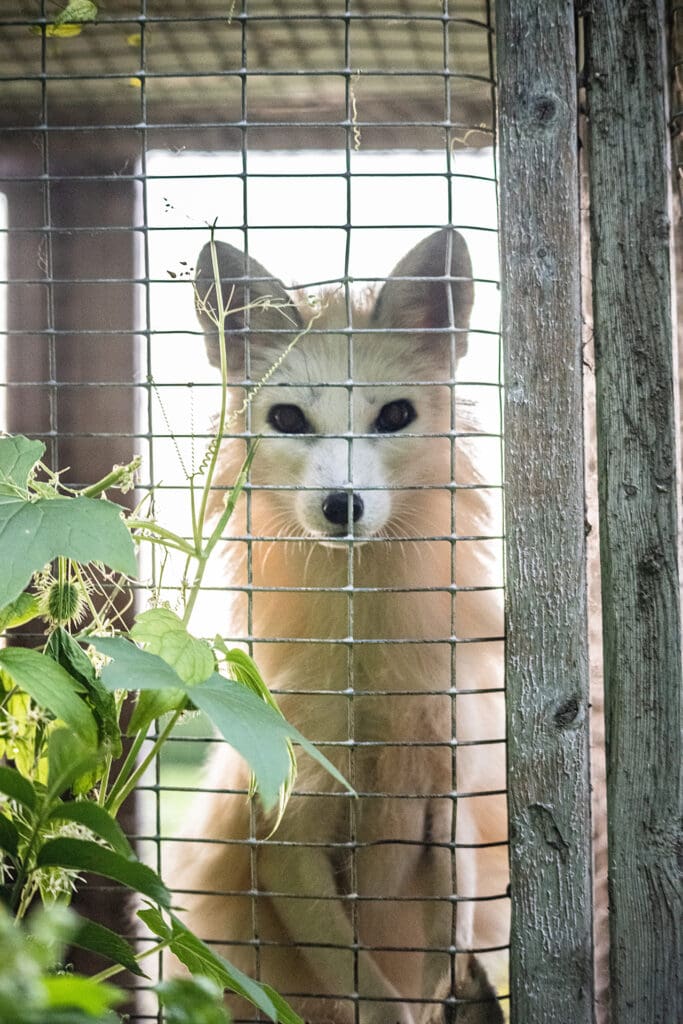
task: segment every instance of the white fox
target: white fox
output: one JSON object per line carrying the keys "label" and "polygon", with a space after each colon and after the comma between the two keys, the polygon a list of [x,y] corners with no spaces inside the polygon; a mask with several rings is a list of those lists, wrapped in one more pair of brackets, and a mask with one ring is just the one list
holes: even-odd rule
{"label": "white fox", "polygon": [[[311,306],[296,307],[280,282],[234,247],[216,242],[226,315],[227,350],[231,379],[260,381],[296,334],[306,331],[264,386],[257,388],[234,430],[262,436],[251,470],[250,500],[241,497],[226,543],[231,600],[225,632],[253,640],[253,655],[288,719],[327,752],[359,794],[352,799],[316,763],[302,756],[295,794],[276,833],[257,803],[246,800],[247,768],[227,745],[219,745],[208,764],[205,793],[196,798],[186,842],[175,843],[170,878],[190,927],[248,973],[256,974],[288,998],[305,1019],[316,1024],[407,1024],[436,1019],[433,1001],[449,973],[454,951],[501,946],[507,939],[507,867],[501,647],[502,612],[490,547],[485,541],[489,512],[479,474],[461,432],[472,428],[451,386],[457,363],[465,351],[474,289],[466,242],[451,228],[430,235],[400,261],[374,301],[359,309],[327,294],[311,325]],[[198,309],[212,363],[219,362],[218,334],[209,313],[217,305],[210,247],[203,248],[197,266]],[[219,484],[229,489],[245,455],[244,441],[234,437],[223,442]],[[478,988],[470,957],[456,960],[466,995],[492,996],[484,976]],[[446,1015],[443,1020],[499,1021],[500,1007],[488,1002],[478,1015]],[[243,406],[245,390],[231,386],[232,409]]]}

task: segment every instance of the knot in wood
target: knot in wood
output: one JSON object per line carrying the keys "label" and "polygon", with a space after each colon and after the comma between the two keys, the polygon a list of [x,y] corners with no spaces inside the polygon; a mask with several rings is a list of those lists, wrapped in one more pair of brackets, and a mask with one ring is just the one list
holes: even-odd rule
{"label": "knot in wood", "polygon": [[567,728],[575,722],[579,713],[580,705],[578,698],[574,697],[570,697],[561,704],[555,712],[554,717],[555,724],[559,728]]}
{"label": "knot in wood", "polygon": [[652,549],[642,557],[638,564],[638,571],[639,575],[652,577],[658,575],[662,569],[662,552],[658,549]]}
{"label": "knot in wood", "polygon": [[553,92],[548,92],[531,98],[529,106],[529,110],[530,120],[542,128],[550,127],[557,119],[559,108],[559,102],[557,97]]}

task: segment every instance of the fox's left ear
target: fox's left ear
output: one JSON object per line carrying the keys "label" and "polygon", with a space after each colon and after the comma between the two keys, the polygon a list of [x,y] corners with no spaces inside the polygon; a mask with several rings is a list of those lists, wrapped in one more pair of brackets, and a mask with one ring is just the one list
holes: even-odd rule
{"label": "fox's left ear", "polygon": [[[456,331],[456,356],[461,359],[467,349],[467,335],[474,294],[471,260],[464,238],[454,228],[444,228],[429,236],[412,249],[395,267],[379,294],[371,318],[371,327],[411,330],[417,333],[427,330]],[[426,344],[432,339],[444,336],[425,334]]]}

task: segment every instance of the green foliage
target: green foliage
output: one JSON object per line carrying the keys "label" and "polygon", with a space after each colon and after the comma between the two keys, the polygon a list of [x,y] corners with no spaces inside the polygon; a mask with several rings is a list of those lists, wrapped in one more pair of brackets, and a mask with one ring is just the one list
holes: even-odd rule
{"label": "green foliage", "polygon": [[77,916],[64,906],[40,909],[33,914],[25,927],[12,920],[8,912],[0,906],[0,1024],[113,1024],[118,1018],[111,1010],[123,999],[123,993],[114,987],[71,972],[65,974],[60,968],[67,943],[73,941],[79,928]]}
{"label": "green foliage", "polygon": [[[207,522],[220,445],[227,428],[224,324],[216,320],[223,356],[223,396],[214,437],[198,470],[189,477],[191,539],[170,531],[150,518],[138,518],[106,498],[107,491],[131,489],[138,461],[112,470],[105,478],[77,493],[41,463],[44,445],[23,437],[0,437],[0,631],[30,622],[46,636],[39,650],[15,645],[0,649],[0,828],[0,1024],[109,1024],[116,1021],[117,990],[102,983],[124,968],[143,976],[142,960],[168,946],[197,979],[165,983],[157,988],[168,1024],[223,1024],[228,1018],[221,1002],[225,987],[245,997],[275,1022],[302,1024],[278,993],[249,979],[193,936],[170,911],[170,893],[157,873],[138,860],[115,817],[184,711],[200,708],[251,766],[253,788],[268,811],[277,805],[277,822],[284,810],[297,771],[293,744],[298,744],[346,786],[342,777],[320,752],[284,720],[252,658],[216,637],[212,644],[190,632],[190,622],[207,563],[220,541],[246,479],[254,452],[253,445],[215,523]],[[149,902],[140,917],[158,941],[140,954],[120,935],[65,908],[83,873],[99,875],[122,884]],[[136,546],[148,543],[185,557],[183,604],[178,612],[159,605],[138,613],[128,632],[112,594],[125,599],[136,570]],[[94,979],[59,972],[66,941],[99,954],[106,966]],[[73,0],[53,22],[54,31],[90,20],[95,5]],[[127,694],[136,693],[136,704],[126,730],[128,750],[122,761],[121,711]],[[151,723],[164,715],[161,730],[143,759],[140,755]],[[89,625],[77,632],[86,613]]]}

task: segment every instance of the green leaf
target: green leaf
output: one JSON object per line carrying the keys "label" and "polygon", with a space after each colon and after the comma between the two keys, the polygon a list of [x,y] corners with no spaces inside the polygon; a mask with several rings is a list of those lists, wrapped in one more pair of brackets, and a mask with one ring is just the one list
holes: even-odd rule
{"label": "green leaf", "polygon": [[16,494],[16,488],[26,492],[31,474],[36,463],[40,461],[45,451],[45,446],[42,442],[28,439],[22,435],[0,438],[0,494]]}
{"label": "green leaf", "polygon": [[117,853],[128,859],[135,859],[135,855],[129,842],[119,824],[105,808],[88,800],[61,803],[52,810],[49,816],[50,821],[58,820],[76,822],[83,825],[108,843]]}
{"label": "green leaf", "polygon": [[130,636],[142,645],[150,652],[157,655],[173,667],[183,682],[189,685],[198,683],[208,678],[215,669],[214,655],[211,649],[205,642],[194,637],[189,633],[180,618],[169,609],[159,607],[137,614]]}
{"label": "green leaf", "polygon": [[194,706],[205,712],[224,737],[247,761],[255,776],[264,806],[268,810],[276,804],[281,787],[288,781],[291,765],[288,741],[297,743],[347,789],[351,790],[341,774],[333,764],[275,710],[245,686],[214,672],[206,681],[185,687],[176,672],[162,659],[121,638],[105,638],[93,637],[94,647],[114,660],[102,670],[102,682],[113,689],[161,689],[170,688],[182,691]]}
{"label": "green leaf", "polygon": [[116,1004],[122,1002],[125,996],[122,991],[112,986],[76,974],[61,974],[42,977],[42,983],[46,991],[48,1008],[69,1008],[82,1011],[90,1016],[99,1016]]}
{"label": "green leaf", "polygon": [[277,711],[272,708],[243,685],[215,673],[210,679],[191,688],[191,700],[198,709],[204,711],[223,736],[247,761],[255,775],[264,806],[269,810],[277,801],[280,787],[286,783],[290,768],[288,740],[298,744],[348,790],[352,791],[343,776],[325,756]]}
{"label": "green leaf", "polygon": [[67,23],[75,24],[95,21],[99,12],[96,4],[90,0],[70,0],[66,7],[54,18],[54,25],[58,26]]}
{"label": "green leaf", "polygon": [[12,602],[0,610],[0,632],[16,627],[30,621],[38,616],[40,612],[38,601],[33,595],[26,593],[22,593]]}
{"label": "green leaf", "polygon": [[216,674],[211,679],[192,688],[192,698],[197,708],[204,711],[221,734],[247,761],[255,777],[263,805],[268,811],[277,803],[281,788],[289,778],[292,764],[288,744],[292,727],[275,711],[243,685]]}
{"label": "green leaf", "polygon": [[150,868],[136,860],[132,860],[90,841],[66,838],[55,838],[44,843],[38,854],[36,863],[38,867],[54,866],[92,872],[119,882],[125,886],[148,897],[156,903],[166,907],[170,906],[170,893],[157,874]]}
{"label": "green leaf", "polygon": [[0,849],[4,850],[13,859],[16,857],[19,840],[19,833],[12,821],[3,814],[0,814]]}
{"label": "green leaf", "polygon": [[71,939],[72,944],[100,955],[113,962],[120,964],[136,976],[147,977],[140,966],[133,948],[128,942],[111,930],[95,922],[82,918],[79,923],[78,929]]}
{"label": "green leaf", "polygon": [[0,649],[0,666],[12,679],[17,686],[32,697],[40,707],[47,709],[69,726],[84,743],[92,749],[96,749],[98,741],[96,724],[91,711],[75,691],[79,686],[64,669],[50,658],[34,650],[19,647]]}
{"label": "green leaf", "polygon": [[276,1007],[262,986],[237,969],[222,957],[215,953],[204,943],[189,931],[176,916],[171,914],[173,926],[173,936],[169,947],[179,960],[189,969],[190,973],[209,977],[222,988],[226,988],[244,997],[275,1021],[279,1020]]}
{"label": "green leaf", "polygon": [[122,751],[121,733],[118,721],[118,715],[114,696],[98,679],[94,668],[88,657],[79,645],[67,631],[60,627],[51,634],[45,651],[79,682],[88,696],[87,700],[92,709],[98,728],[101,744],[114,759],[118,758]]}
{"label": "green leaf", "polygon": [[155,690],[171,688],[186,692],[182,681],[173,668],[159,656],[140,649],[137,645],[119,637],[95,637],[90,638],[93,646],[104,655],[113,659],[102,671],[101,678],[104,685],[111,690],[129,690],[148,689]]}
{"label": "green leaf", "polygon": [[133,736],[142,731],[146,732],[151,723],[170,711],[178,710],[188,701],[184,691],[173,689],[164,690],[143,690],[138,693],[135,706],[127,726],[126,732],[127,736]]}
{"label": "green leaf", "polygon": [[15,770],[0,764],[0,792],[17,801],[30,810],[36,809],[37,795],[32,783]]}
{"label": "green leaf", "polygon": [[247,760],[255,775],[264,805],[269,809],[277,802],[280,788],[288,779],[291,763],[287,742],[289,726],[281,716],[243,686],[214,673],[208,680],[185,688],[177,673],[162,659],[120,638],[96,638],[92,640],[97,649],[114,659],[102,672],[103,683],[116,689],[129,688],[175,689],[184,692],[191,701],[203,709],[210,708],[209,717],[231,745]]}
{"label": "green leaf", "polygon": [[238,681],[249,688],[271,706],[279,710],[278,706],[261,675],[255,662],[247,653],[237,648],[228,648],[220,637],[216,637],[215,643],[224,654],[226,663],[230,666],[231,675]]}
{"label": "green leaf", "polygon": [[223,990],[207,977],[199,976],[195,978],[175,978],[160,983],[154,988],[165,1010],[165,1024],[230,1024],[231,1017],[223,1005]]}
{"label": "green leaf", "polygon": [[167,924],[159,911],[150,907],[138,912],[138,916],[159,939],[170,943],[170,947],[175,954],[192,972],[211,978],[222,989],[227,988],[242,995],[282,1024],[302,1024],[301,1018],[297,1015],[281,996],[268,986],[254,981],[245,975],[190,932],[175,915],[171,914],[172,926]]}
{"label": "green leaf", "polygon": [[60,554],[81,563],[102,562],[117,571],[133,576],[137,570],[133,541],[121,515],[121,507],[101,499],[56,497],[52,499],[41,498],[31,502],[18,499],[0,501],[0,560],[3,570],[0,580],[0,608],[9,604],[25,589],[32,575]]}
{"label": "green leaf", "polygon": [[137,911],[137,915],[147,926],[153,934],[163,941],[167,941],[171,939],[173,932],[171,926],[166,924],[160,912],[154,907],[147,906],[145,909]]}
{"label": "green leaf", "polygon": [[47,786],[51,798],[57,797],[66,791],[81,776],[92,771],[99,761],[98,750],[85,743],[69,729],[58,728],[51,732],[48,742],[48,773]]}
{"label": "green leaf", "polygon": [[261,987],[276,1008],[276,1020],[281,1024],[303,1024],[302,1018],[298,1015],[280,994],[270,986],[261,982]]}

